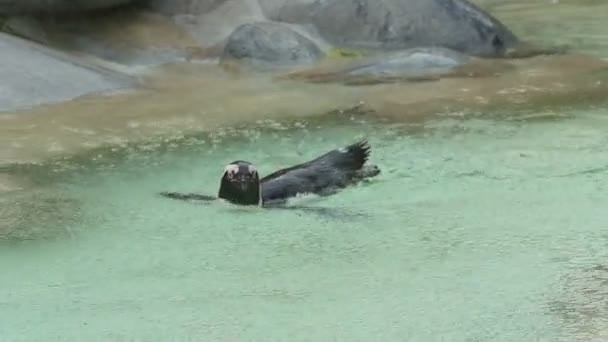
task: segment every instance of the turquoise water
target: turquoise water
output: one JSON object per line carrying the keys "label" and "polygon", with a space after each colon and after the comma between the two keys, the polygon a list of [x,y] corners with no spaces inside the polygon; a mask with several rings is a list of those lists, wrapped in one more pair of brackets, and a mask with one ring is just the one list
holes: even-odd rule
{"label": "turquoise water", "polygon": [[[387,122],[305,123],[264,131],[253,129],[191,138],[179,143],[170,142],[99,151],[94,159],[70,160],[19,172],[31,172],[61,209],[41,211],[32,201],[31,224],[23,226],[36,232],[29,240],[7,239],[0,249],[0,335],[3,341],[166,341],[170,340],[223,341],[374,341],[601,341],[607,330],[608,313],[602,300],[603,283],[593,280],[605,273],[600,266],[608,261],[608,226],[606,181],[608,177],[608,109],[584,108],[532,117],[507,113],[498,119],[439,120],[414,126]],[[384,171],[375,181],[324,199],[312,198],[298,204],[322,209],[265,210],[236,208],[220,203],[202,205],[164,199],[156,195],[159,191],[195,191],[215,195],[224,164],[239,158],[254,162],[262,174],[303,161],[354,141],[367,136],[373,149],[371,160]]]}

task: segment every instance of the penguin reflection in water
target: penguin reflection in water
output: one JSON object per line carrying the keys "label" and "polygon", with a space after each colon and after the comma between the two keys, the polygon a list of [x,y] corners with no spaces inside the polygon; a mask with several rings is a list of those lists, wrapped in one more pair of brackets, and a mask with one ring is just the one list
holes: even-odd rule
{"label": "penguin reflection in water", "polygon": [[160,194],[169,198],[183,200],[197,200],[210,201],[218,199],[222,199],[236,205],[248,206],[277,207],[284,205],[289,199],[299,195],[312,194],[323,196],[332,195],[349,186],[355,185],[367,179],[375,177],[380,173],[380,169],[375,165],[366,165],[371,151],[369,144],[364,140],[339,149],[333,150],[313,160],[287,168],[279,170],[263,178],[260,178],[256,167],[247,161],[234,161],[225,167],[220,186],[218,197],[192,193],[164,192]]}

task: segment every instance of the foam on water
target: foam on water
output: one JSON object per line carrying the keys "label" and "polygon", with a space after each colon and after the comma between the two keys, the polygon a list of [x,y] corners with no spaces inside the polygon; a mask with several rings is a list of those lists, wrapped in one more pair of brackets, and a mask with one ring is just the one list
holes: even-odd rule
{"label": "foam on water", "polygon": [[[216,145],[198,144],[163,152],[153,151],[65,173],[50,187],[79,207],[72,219],[36,223],[51,229],[59,224],[71,233],[55,239],[6,244],[0,248],[0,333],[4,341],[79,340],[261,340],[520,341],[591,341],[608,328],[598,317],[608,318],[598,302],[593,322],[581,314],[572,319],[570,314],[595,308],[587,299],[589,267],[608,262],[606,169],[608,164],[607,111],[582,112],[570,119],[535,121],[501,120],[440,121],[418,130],[391,124],[343,125],[256,134],[240,139],[229,138]],[[371,160],[384,171],[376,180],[327,198],[316,198],[302,209],[273,210],[235,207],[224,203],[189,203],[158,197],[160,191],[183,191],[216,194],[223,165],[242,157],[257,164],[261,177],[279,168],[299,163],[363,137],[367,136],[373,149]]]}

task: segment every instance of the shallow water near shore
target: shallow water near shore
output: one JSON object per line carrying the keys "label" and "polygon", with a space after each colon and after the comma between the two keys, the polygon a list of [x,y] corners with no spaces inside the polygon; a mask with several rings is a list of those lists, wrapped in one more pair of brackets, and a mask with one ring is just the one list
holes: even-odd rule
{"label": "shallow water near shore", "polygon": [[[7,314],[0,323],[0,331],[6,340],[164,340],[168,339],[243,340],[367,340],[371,339],[425,341],[590,341],[604,326],[565,318],[585,303],[585,294],[565,285],[563,276],[584,280],[584,269],[606,262],[606,184],[608,111],[588,108],[535,119],[522,114],[505,116],[499,120],[440,120],[417,126],[376,122],[303,122],[264,132],[251,128],[217,137],[192,137],[191,144],[134,153],[100,153],[96,161],[85,164],[66,161],[36,171],[32,174],[56,174],[47,183],[48,191],[73,204],[70,219],[37,221],[56,236],[19,242],[4,241],[0,254],[0,306]],[[256,163],[262,174],[309,159],[363,137],[374,147],[371,160],[382,168],[383,174],[372,182],[345,191],[335,196],[306,202],[307,209],[273,210],[243,209],[217,203],[196,205],[157,197],[159,191],[194,191],[215,195],[223,164],[242,157]]]}

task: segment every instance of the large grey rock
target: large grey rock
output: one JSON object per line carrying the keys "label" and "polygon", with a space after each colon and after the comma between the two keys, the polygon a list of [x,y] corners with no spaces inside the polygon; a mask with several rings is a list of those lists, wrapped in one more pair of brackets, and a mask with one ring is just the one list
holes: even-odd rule
{"label": "large grey rock", "polygon": [[132,0],[0,0],[0,13],[5,14],[13,14],[29,12],[63,12],[68,11],[72,12],[77,11],[84,11],[100,9],[113,7],[119,5],[123,5],[132,2]]}
{"label": "large grey rock", "polygon": [[263,12],[269,19],[281,21],[294,21],[288,18],[295,18],[298,14],[302,15],[308,13],[313,5],[318,1],[316,0],[257,0]]}
{"label": "large grey rock", "polygon": [[229,38],[226,44],[222,58],[224,60],[238,60],[254,66],[263,68],[286,67],[300,65],[312,64],[318,61],[323,57],[323,53],[315,43],[284,24],[265,22],[245,24],[237,28]]}
{"label": "large grey rock", "polygon": [[433,46],[445,47],[468,54],[487,57],[502,56],[518,45],[518,40],[513,33],[492,16],[481,9],[465,0],[322,0],[313,1],[301,0],[279,4],[280,0],[260,0],[265,2],[263,8],[270,19],[311,26],[319,35],[332,44],[342,48],[391,50]]}
{"label": "large grey rock", "polygon": [[[173,9],[179,13],[172,16],[174,22],[196,40],[201,47],[206,48],[216,48],[221,51],[227,39],[234,31],[238,27],[244,24],[267,20],[266,19],[256,0],[233,0],[219,1],[212,6],[209,0],[197,0],[209,5],[203,7],[213,10],[206,12],[199,8],[197,12],[193,12],[181,13],[179,6]],[[172,0],[160,0],[168,3]]]}
{"label": "large grey rock", "polygon": [[198,15],[208,13],[228,0],[147,0],[146,5],[155,10],[161,13],[169,15],[183,14]]}
{"label": "large grey rock", "polygon": [[47,46],[94,56],[101,59],[128,66],[138,68],[183,61],[189,57],[191,47],[196,47],[197,43],[170,19],[160,14],[137,10],[121,10],[111,15],[92,16],[86,15],[77,15],[60,21],[51,16],[14,16],[5,21],[4,30],[27,39],[39,42]]}
{"label": "large grey rock", "polygon": [[93,65],[89,65],[78,59],[27,41],[0,32],[0,80],[0,111],[15,110],[22,109],[38,105],[66,101],[82,95],[98,92],[102,92],[129,87],[133,84],[130,78]]}

